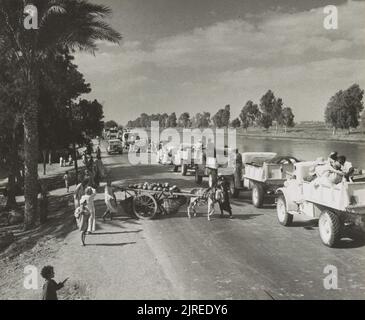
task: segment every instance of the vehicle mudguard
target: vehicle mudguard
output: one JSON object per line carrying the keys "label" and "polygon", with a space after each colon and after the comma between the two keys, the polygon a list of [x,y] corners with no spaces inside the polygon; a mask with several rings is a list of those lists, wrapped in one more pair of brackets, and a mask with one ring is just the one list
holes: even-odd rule
{"label": "vehicle mudguard", "polygon": [[279,196],[280,194],[284,195],[287,209],[287,211],[297,211],[298,209],[298,205],[293,201],[293,197],[290,193],[288,189],[284,187],[283,187],[276,189],[276,195]]}

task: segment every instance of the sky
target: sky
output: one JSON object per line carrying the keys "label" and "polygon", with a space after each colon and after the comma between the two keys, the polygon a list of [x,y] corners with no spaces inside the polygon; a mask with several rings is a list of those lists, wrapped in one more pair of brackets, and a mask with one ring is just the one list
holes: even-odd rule
{"label": "sky", "polygon": [[[176,112],[178,116],[186,111],[193,115],[198,112],[207,111],[213,114],[226,105],[230,104],[232,119],[238,116],[248,99],[258,103],[263,94],[270,88],[277,97],[283,98],[284,105],[292,108],[297,122],[311,120],[322,121],[325,107],[330,97],[340,89],[346,89],[355,82],[365,89],[365,1],[321,0],[162,0],[91,0],[109,6],[114,13],[108,22],[123,35],[123,39],[119,46],[101,42],[95,56],[87,53],[76,53],[76,62],[93,89],[87,99],[98,99],[104,106],[105,120],[114,120],[123,125],[144,113],[166,113]],[[322,9],[328,5],[336,5],[338,12],[338,30],[327,30],[322,26],[326,15]]]}

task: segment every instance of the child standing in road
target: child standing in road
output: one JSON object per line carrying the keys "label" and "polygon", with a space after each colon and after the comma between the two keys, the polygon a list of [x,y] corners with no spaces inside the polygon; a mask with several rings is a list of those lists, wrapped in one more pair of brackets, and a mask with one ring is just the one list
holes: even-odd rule
{"label": "child standing in road", "polygon": [[65,183],[65,187],[67,191],[68,194],[69,192],[69,183],[70,177],[68,171],[66,171],[64,176],[63,178]]}
{"label": "child standing in road", "polygon": [[87,206],[87,198],[84,196],[81,200],[81,205],[75,211],[74,215],[76,219],[77,225],[81,233],[81,242],[82,246],[85,246],[86,233],[88,229],[89,221],[91,214]]}
{"label": "child standing in road", "polygon": [[113,220],[113,214],[116,214],[117,212],[117,202],[116,197],[113,190],[112,185],[110,180],[108,180],[106,185],[105,188],[105,203],[107,207],[107,209],[102,218],[103,218],[104,222],[107,215],[110,215],[111,220]]}
{"label": "child standing in road", "polygon": [[45,284],[44,282],[43,289],[42,300],[58,300],[57,293],[57,291],[64,287],[64,285],[68,279],[68,278],[64,280],[64,281],[60,283],[56,283],[53,279],[55,275],[54,272],[54,268],[51,266],[45,266],[41,271],[41,275],[45,280]]}

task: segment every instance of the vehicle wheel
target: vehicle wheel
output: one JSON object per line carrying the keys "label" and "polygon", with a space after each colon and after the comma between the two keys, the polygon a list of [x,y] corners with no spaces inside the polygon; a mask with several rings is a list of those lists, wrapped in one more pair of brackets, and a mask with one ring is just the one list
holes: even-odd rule
{"label": "vehicle wheel", "polygon": [[338,243],[341,238],[341,222],[338,216],[332,212],[327,210],[325,210],[320,215],[318,224],[320,237],[324,245],[331,247],[335,246]]}
{"label": "vehicle wheel", "polygon": [[195,173],[195,180],[196,184],[201,185],[203,180],[203,176],[199,175],[198,170],[196,170]]}
{"label": "vehicle wheel", "polygon": [[280,195],[277,200],[277,206],[276,204],[277,212],[277,217],[280,224],[284,226],[289,226],[292,224],[293,220],[293,215],[287,212],[286,203],[286,201],[284,195]]}
{"label": "vehicle wheel", "polygon": [[253,204],[256,208],[260,208],[263,206],[264,198],[264,189],[261,183],[253,183],[252,190],[252,200]]}
{"label": "vehicle wheel", "polygon": [[230,182],[230,188],[232,196],[232,198],[238,198],[240,192],[241,191],[234,186],[236,186],[235,181],[235,180],[233,177]]}
{"label": "vehicle wheel", "polygon": [[178,172],[178,168],[179,170],[178,166],[175,165],[173,169],[173,172]]}
{"label": "vehicle wheel", "polygon": [[149,194],[141,194],[134,197],[133,198],[133,211],[136,216],[140,219],[144,219],[145,220],[154,218],[157,212],[158,208],[157,202],[156,201],[154,197]]}
{"label": "vehicle wheel", "polygon": [[181,168],[181,172],[182,176],[186,176],[188,167],[187,166],[186,164],[182,164]]}

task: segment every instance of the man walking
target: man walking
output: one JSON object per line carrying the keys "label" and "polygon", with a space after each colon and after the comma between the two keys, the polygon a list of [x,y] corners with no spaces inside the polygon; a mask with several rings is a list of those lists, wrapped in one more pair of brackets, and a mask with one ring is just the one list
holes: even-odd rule
{"label": "man walking", "polygon": [[74,193],[74,201],[75,209],[79,208],[81,203],[80,202],[81,198],[85,195],[85,189],[87,186],[89,182],[88,179],[84,179],[82,182],[77,185],[75,190]]}

